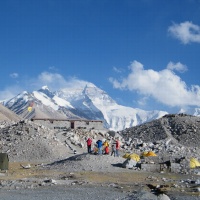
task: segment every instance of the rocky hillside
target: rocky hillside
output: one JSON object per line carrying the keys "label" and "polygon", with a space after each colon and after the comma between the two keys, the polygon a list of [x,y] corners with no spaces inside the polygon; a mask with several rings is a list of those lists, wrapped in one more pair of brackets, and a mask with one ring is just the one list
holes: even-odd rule
{"label": "rocky hillside", "polygon": [[2,153],[8,153],[9,157],[11,161],[19,161],[42,162],[58,160],[66,158],[70,156],[74,155],[74,152],[79,153],[87,153],[86,140],[89,137],[93,138],[93,145],[96,141],[96,140],[105,138],[111,140],[112,138],[105,130],[101,132],[93,130],[88,131],[84,129],[70,130],[50,129],[42,125],[39,125],[29,120],[23,120],[19,121],[0,121],[0,149]]}
{"label": "rocky hillside", "polygon": [[137,126],[126,129],[122,131],[120,131],[120,135],[126,140],[130,140],[135,138],[139,138],[145,142],[155,142],[160,140],[169,139],[175,144],[178,143],[185,146],[190,147],[199,147],[200,145],[200,117],[190,115],[182,114],[168,114],[159,119]]}
{"label": "rocky hillside", "polygon": [[4,121],[4,122],[0,121],[0,137],[1,139],[0,144],[0,148],[2,153],[8,153],[9,157],[11,161],[43,161],[57,159],[63,157],[67,149],[63,148],[64,145],[55,137],[54,132],[45,127],[37,125],[33,123],[28,121],[8,122]]}
{"label": "rocky hillside", "polygon": [[156,120],[134,127],[126,129],[118,133],[121,135],[123,141],[122,148],[127,152],[133,152],[139,155],[145,152],[153,151],[158,156],[154,157],[150,157],[150,160],[145,158],[145,162],[156,163],[163,163],[169,161],[173,163],[178,163],[180,172],[186,174],[190,173],[189,164],[192,157],[197,158],[195,159],[200,160],[200,121],[199,117],[191,116],[192,115],[178,114],[175,115],[171,114],[170,115],[166,115],[160,119]]}

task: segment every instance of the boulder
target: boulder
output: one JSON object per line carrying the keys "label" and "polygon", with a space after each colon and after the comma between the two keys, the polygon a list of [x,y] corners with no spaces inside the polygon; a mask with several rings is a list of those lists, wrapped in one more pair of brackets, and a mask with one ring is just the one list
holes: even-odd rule
{"label": "boulder", "polygon": [[136,166],[137,162],[135,160],[131,159],[126,159],[122,165],[123,168],[127,168],[130,169]]}

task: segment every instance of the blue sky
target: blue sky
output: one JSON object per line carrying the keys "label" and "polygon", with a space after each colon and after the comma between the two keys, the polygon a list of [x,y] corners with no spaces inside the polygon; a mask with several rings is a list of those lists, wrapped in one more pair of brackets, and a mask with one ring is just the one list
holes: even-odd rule
{"label": "blue sky", "polygon": [[73,0],[8,0],[0,2],[0,25],[1,29],[0,46],[0,99],[3,100],[11,97],[25,90],[30,91],[39,89],[46,83],[51,90],[64,87],[66,83],[80,81],[91,82],[108,93],[112,98],[122,105],[149,110],[165,110],[169,112],[177,112],[180,108],[195,107],[200,107],[200,80],[199,76],[200,58],[200,0]]}

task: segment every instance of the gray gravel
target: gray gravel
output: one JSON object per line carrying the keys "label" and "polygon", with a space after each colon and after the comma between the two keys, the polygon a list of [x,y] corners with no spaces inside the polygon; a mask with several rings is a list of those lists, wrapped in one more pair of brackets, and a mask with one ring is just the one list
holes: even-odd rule
{"label": "gray gravel", "polygon": [[12,190],[0,190],[0,199],[3,200],[59,200],[70,200],[74,199],[79,200],[131,200],[185,200],[199,200],[200,196],[193,196],[189,195],[187,196],[180,193],[179,195],[178,193],[163,195],[157,196],[145,190],[140,190],[133,193],[124,193],[120,191],[120,189],[105,187],[97,186],[86,185],[82,186],[57,186],[41,188],[34,189]]}
{"label": "gray gravel", "polygon": [[108,200],[113,200],[122,199],[126,197],[127,195],[126,193],[122,193],[119,189],[111,188],[96,186],[66,186],[68,187],[62,186],[55,186],[53,187],[33,189],[19,190],[6,190],[0,191],[0,199],[3,200],[19,200],[17,199],[24,200],[41,200],[70,200],[74,199],[79,200],[85,199],[83,200],[103,200],[101,199]]}

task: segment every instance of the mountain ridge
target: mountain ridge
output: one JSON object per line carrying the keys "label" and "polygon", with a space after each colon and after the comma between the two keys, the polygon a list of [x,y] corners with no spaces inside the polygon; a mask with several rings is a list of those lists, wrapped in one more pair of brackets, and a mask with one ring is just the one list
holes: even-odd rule
{"label": "mountain ridge", "polygon": [[105,128],[112,130],[117,131],[121,130],[144,123],[161,117],[168,113],[164,111],[160,111],[156,110],[150,111],[140,110],[142,109],[128,107],[117,104],[105,91],[97,87],[92,83],[87,83],[78,87],[62,88],[58,90],[53,92],[49,90],[48,86],[44,86],[40,89],[36,91],[30,92],[25,91],[10,99],[2,102],[3,105],[13,111],[17,114],[24,118],[50,118],[65,119],[69,118],[80,119],[80,118],[92,120],[103,120]]}

